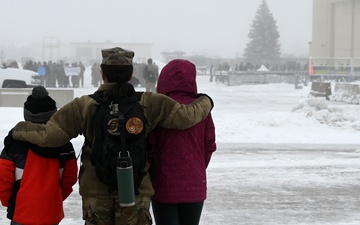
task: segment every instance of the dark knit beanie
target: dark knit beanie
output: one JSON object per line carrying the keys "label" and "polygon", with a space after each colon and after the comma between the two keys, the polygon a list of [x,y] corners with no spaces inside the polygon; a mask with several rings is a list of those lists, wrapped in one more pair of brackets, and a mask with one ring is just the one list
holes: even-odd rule
{"label": "dark knit beanie", "polygon": [[36,123],[46,123],[57,110],[56,103],[48,94],[48,91],[42,86],[37,86],[33,88],[32,93],[29,97],[28,95],[27,101],[24,104],[24,117],[25,121],[28,121]]}

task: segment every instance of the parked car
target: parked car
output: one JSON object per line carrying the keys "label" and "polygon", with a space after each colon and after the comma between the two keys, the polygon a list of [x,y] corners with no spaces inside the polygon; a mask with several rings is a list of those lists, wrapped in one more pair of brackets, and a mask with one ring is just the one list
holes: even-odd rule
{"label": "parked car", "polygon": [[35,86],[40,85],[40,77],[38,73],[28,70],[13,68],[1,68],[0,66],[0,88],[31,88]]}

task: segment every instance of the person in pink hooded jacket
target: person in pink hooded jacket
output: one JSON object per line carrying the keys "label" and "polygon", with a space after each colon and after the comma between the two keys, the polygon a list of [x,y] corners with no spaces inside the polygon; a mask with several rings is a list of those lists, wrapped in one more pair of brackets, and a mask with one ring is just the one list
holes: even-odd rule
{"label": "person in pink hooded jacket", "polygon": [[[152,182],[155,192],[152,198],[152,207],[155,220],[157,225],[166,225],[170,224],[183,225],[195,225],[199,224],[203,206],[207,191],[207,185],[206,170],[211,158],[212,154],[216,149],[215,136],[215,127],[210,113],[206,119],[190,128],[185,130],[166,129],[158,127],[150,133],[149,138],[151,145],[149,155],[149,161],[151,161],[153,170],[152,175]],[[189,61],[180,59],[176,59],[168,63],[162,70],[159,77],[157,88],[157,92],[166,95],[180,103],[186,104],[192,102],[197,98],[196,69],[194,64]]]}

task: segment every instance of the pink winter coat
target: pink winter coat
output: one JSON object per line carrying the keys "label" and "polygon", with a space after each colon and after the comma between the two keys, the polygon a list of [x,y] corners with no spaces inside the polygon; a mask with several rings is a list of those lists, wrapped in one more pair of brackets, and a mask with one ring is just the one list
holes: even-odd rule
{"label": "pink winter coat", "polygon": [[[193,127],[185,130],[165,129],[158,127],[150,134],[150,140],[152,144],[152,154],[158,159],[155,166],[157,169],[153,181],[153,186],[155,190],[155,194],[152,199],[158,202],[165,203],[186,203],[202,201],[206,199],[207,180],[206,177],[206,169],[210,161],[212,153],[216,150],[215,135],[215,129],[211,114],[209,114],[207,118]],[[160,74],[157,86],[158,93],[164,94],[181,103],[185,104],[190,103],[195,100],[197,96],[196,71],[194,64],[186,60],[177,59],[170,62],[163,68]]]}

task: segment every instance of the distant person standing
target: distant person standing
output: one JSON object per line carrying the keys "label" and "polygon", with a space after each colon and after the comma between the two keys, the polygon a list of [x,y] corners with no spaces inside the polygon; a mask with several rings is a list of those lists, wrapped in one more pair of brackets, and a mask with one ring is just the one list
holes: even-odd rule
{"label": "distant person standing", "polygon": [[67,74],[66,69],[66,68],[70,67],[69,63],[65,63],[64,70],[64,76],[65,74],[64,79],[64,87],[66,88],[70,87],[70,76]]}
{"label": "distant person standing", "polygon": [[92,82],[91,82],[93,86],[93,87],[97,87],[102,84],[101,77],[101,72],[100,65],[98,63],[94,63],[91,68],[92,73],[91,71]]}
{"label": "distant person standing", "polygon": [[145,79],[146,85],[146,91],[149,92],[156,92],[155,86],[159,75],[159,70],[157,66],[153,64],[153,60],[150,58],[147,60],[147,64],[144,69],[143,74],[143,78]]}
{"label": "distant person standing", "polygon": [[74,88],[78,88],[79,86],[79,78],[81,71],[81,70],[77,62],[73,62],[75,63],[72,63],[71,68],[75,69],[74,70],[71,76],[71,81],[73,89]]}
{"label": "distant person standing", "polygon": [[214,69],[213,65],[211,65],[210,70],[210,82],[213,82],[214,73]]}
{"label": "distant person standing", "polygon": [[82,62],[79,62],[80,72],[79,76],[79,80],[82,88],[83,86],[84,88],[84,73],[86,69]]}
{"label": "distant person standing", "polygon": [[66,78],[67,80],[64,68],[64,63],[63,61],[59,61],[61,62],[57,65],[56,70],[56,77],[58,84],[58,86],[62,88],[66,87]]}
{"label": "distant person standing", "polygon": [[47,84],[46,79],[47,81],[47,79],[46,75],[47,77],[49,70],[49,66],[48,68],[47,62],[43,62],[43,64],[39,63],[39,66],[37,68],[37,72],[40,76],[40,83],[42,86],[46,86]]}
{"label": "distant person standing", "polygon": [[49,71],[47,78],[47,87],[55,88],[56,86],[56,78],[57,70],[56,68],[57,66],[55,62],[49,61],[48,65]]}

